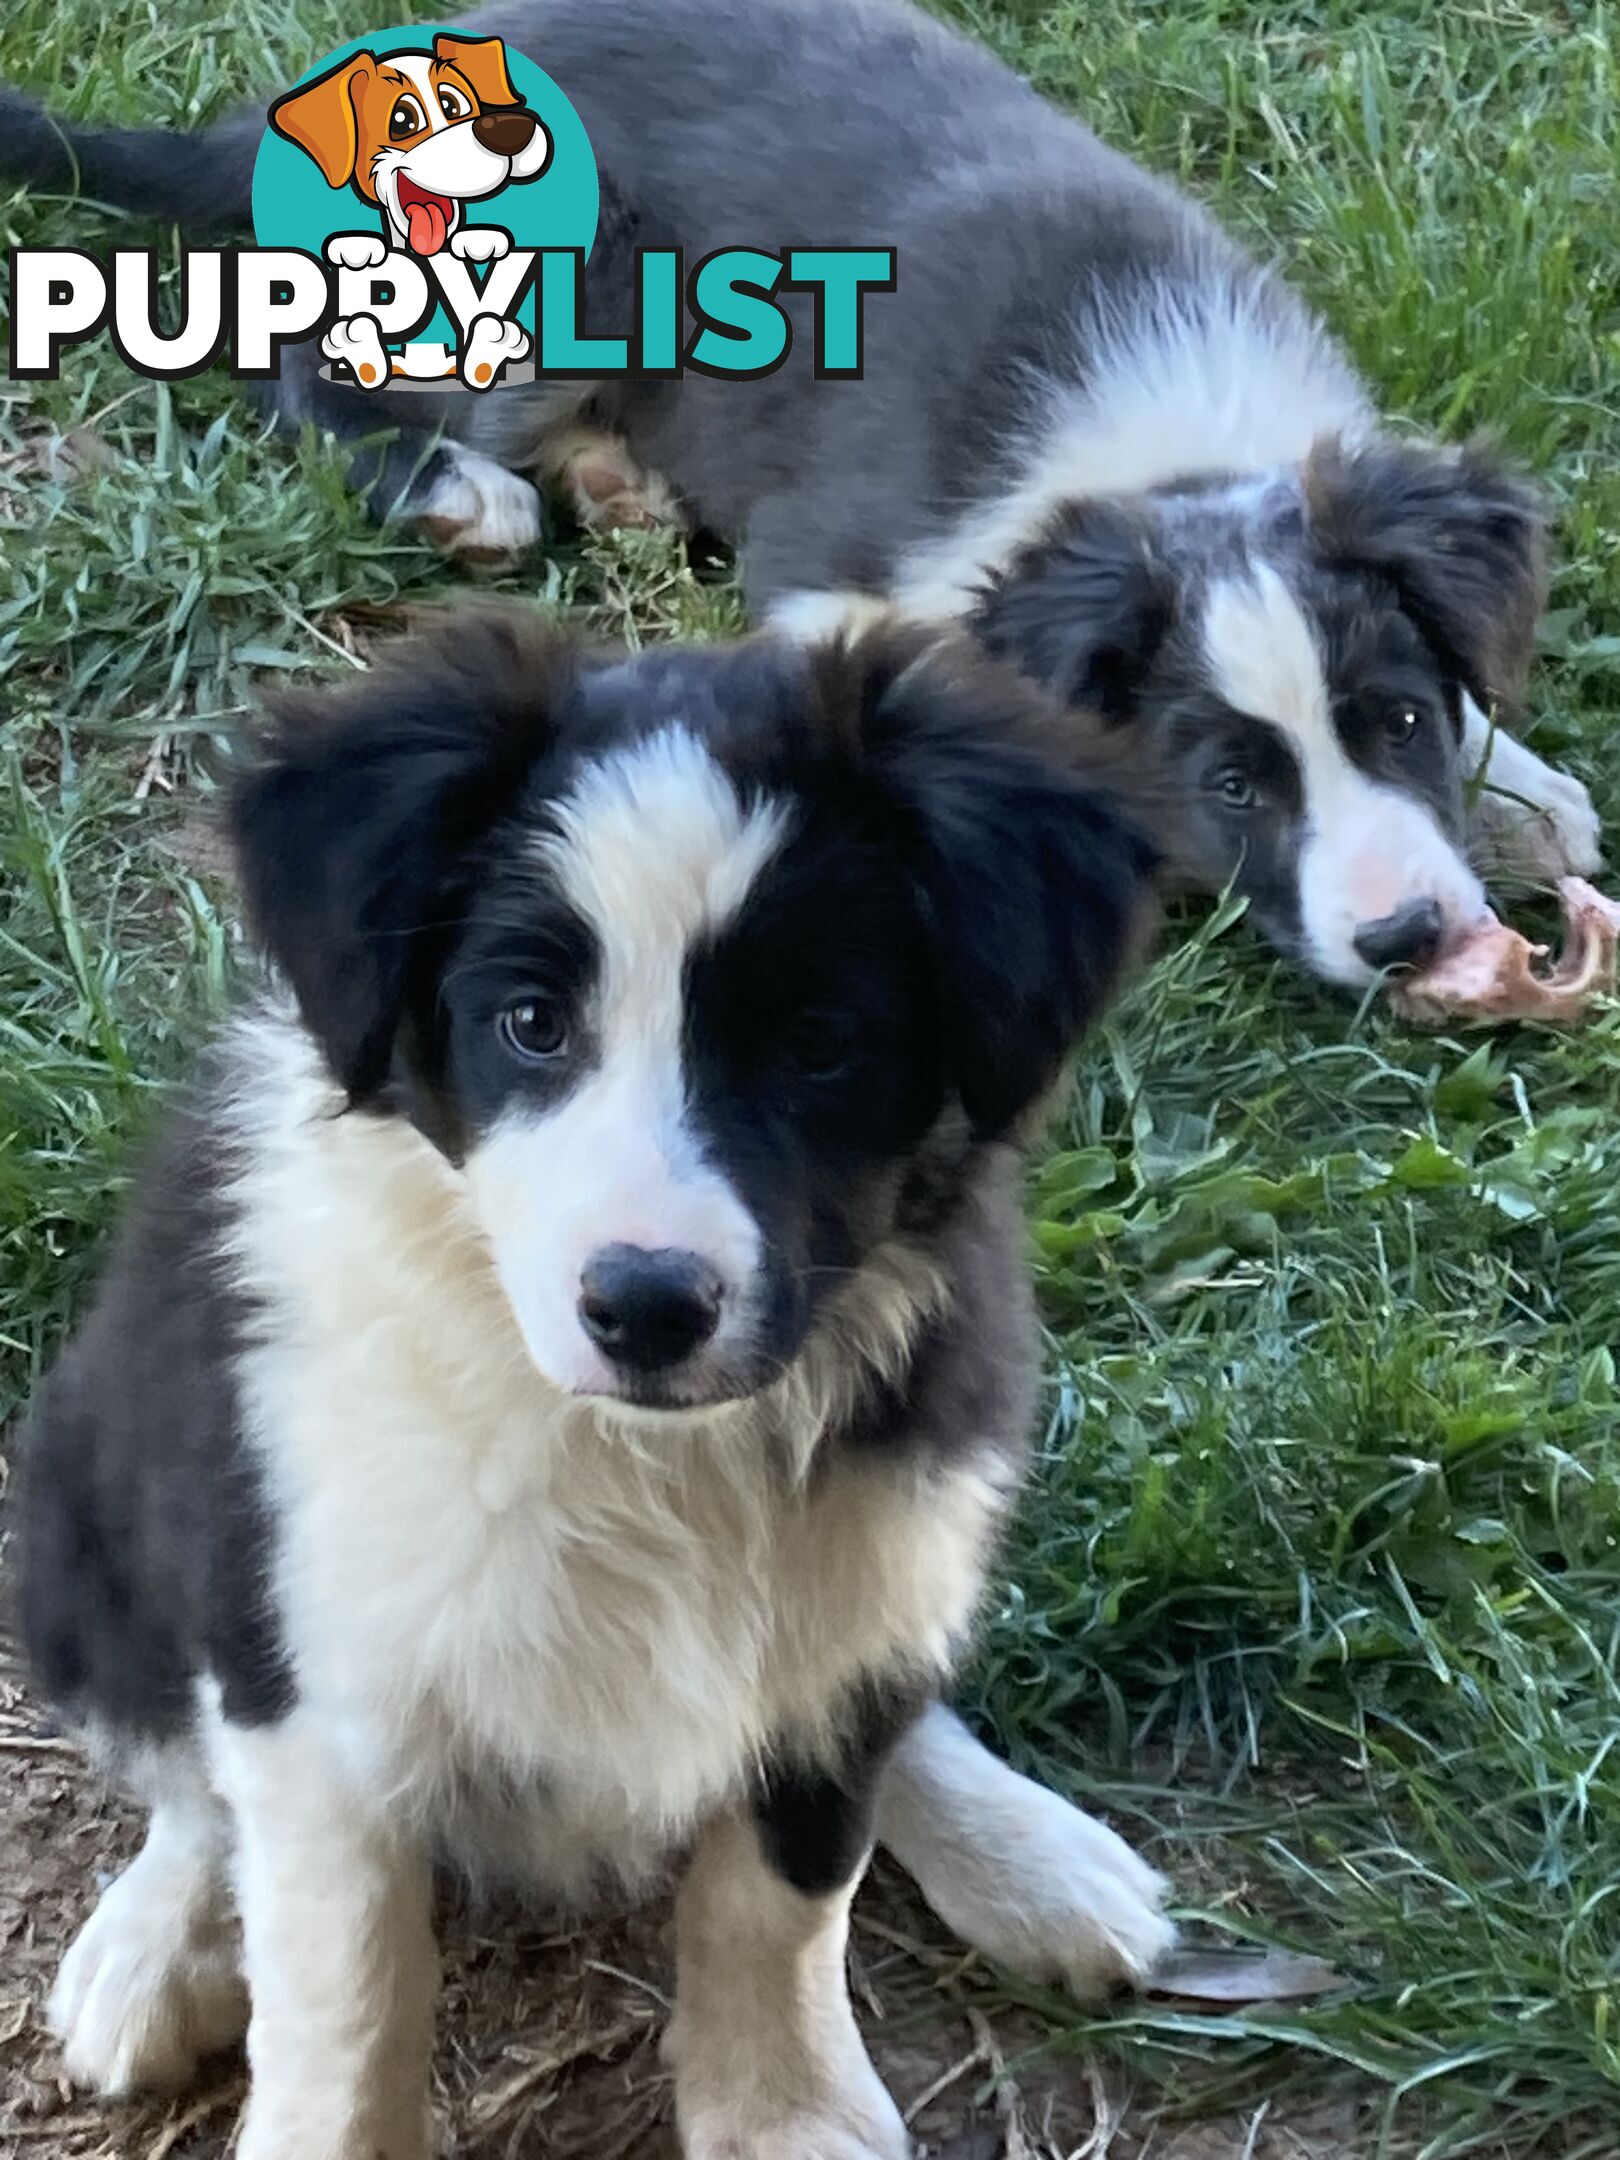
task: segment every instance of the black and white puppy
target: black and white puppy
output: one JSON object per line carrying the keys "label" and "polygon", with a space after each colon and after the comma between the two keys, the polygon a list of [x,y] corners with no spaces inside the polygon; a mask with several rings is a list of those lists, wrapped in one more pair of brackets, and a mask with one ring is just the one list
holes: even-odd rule
{"label": "black and white puppy", "polygon": [[[780,293],[799,330],[786,364],[768,378],[539,385],[529,394],[411,405],[381,497],[399,490],[450,544],[499,551],[538,535],[539,501],[521,472],[560,473],[586,516],[644,517],[676,495],[691,519],[739,543],[750,602],[780,625],[812,634],[878,601],[928,619],[959,617],[1046,684],[1109,713],[1171,777],[1160,840],[1184,877],[1206,889],[1234,882],[1273,941],[1328,981],[1363,986],[1388,964],[1419,964],[1483,915],[1485,866],[1545,877],[1597,866],[1598,828],[1586,790],[1492,725],[1516,719],[1542,596],[1541,513],[1532,491],[1491,453],[1397,441],[1319,320],[1187,198],[1104,145],[977,45],[893,0],[499,0],[469,25],[537,55],[579,109],[611,193],[589,278],[600,328],[626,327],[632,243],[680,243],[689,264],[743,234],[759,245],[886,243],[897,248],[897,290],[868,300],[862,380],[816,378],[808,296]],[[86,183],[121,203],[186,217],[244,210],[260,111],[201,143],[135,135],[71,137]],[[6,100],[0,165],[44,178],[68,176],[62,138],[29,109]],[[378,412],[295,367],[279,391],[289,411],[372,436]]]}
{"label": "black and white puppy", "polygon": [[[1136,949],[1151,862],[1112,800],[1053,755],[1053,713],[1009,671],[916,631],[872,630],[849,644],[576,655],[534,617],[477,613],[341,691],[290,702],[234,810],[250,918],[286,981],[227,1027],[148,1168],[88,1319],[45,1388],[24,1447],[21,1548],[25,1634],[41,1680],[151,1806],[148,1841],[69,1951],[52,2003],[72,2075],[109,2091],[185,2078],[199,2054],[247,2032],[252,2082],[241,2160],[423,2160],[434,1985],[429,1860],[441,1845],[569,1895],[605,1873],[636,1883],[683,1856],[673,2054],[685,2151],[712,2160],[895,2160],[908,2140],[857,2036],[842,1969],[849,1902],[869,1848],[883,1764],[904,1734],[915,1758],[890,1827],[936,1855],[929,1794],[973,1798],[991,1839],[1034,1835],[1056,1802],[991,1764],[930,1701],[966,1639],[1023,1453],[1037,1362],[1022,1250],[1016,1140]],[[1119,1972],[1164,1940],[1154,1879],[1108,1832],[1076,1815],[1050,1855],[1101,1887],[1069,1953]],[[952,1861],[971,1907],[981,1855]]]}

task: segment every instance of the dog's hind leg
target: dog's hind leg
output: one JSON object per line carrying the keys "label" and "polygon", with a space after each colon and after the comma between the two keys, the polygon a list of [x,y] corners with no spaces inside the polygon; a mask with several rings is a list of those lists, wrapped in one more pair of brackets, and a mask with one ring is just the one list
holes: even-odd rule
{"label": "dog's hind leg", "polygon": [[916,1881],[933,1910],[968,1944],[1026,1980],[1064,1983],[1082,2000],[1143,1980],[1173,1944],[1176,1930],[1160,1908],[1165,1884],[1112,1830],[995,1758],[942,1704],[933,1704],[902,1741],[886,1773],[879,1801],[878,1836]]}
{"label": "dog's hind leg", "polygon": [[206,1783],[201,1763],[186,1749],[165,1751],[151,1785],[156,1795],[145,1843],[133,1863],[110,1886],[64,1958],[49,2004],[49,2023],[63,2045],[65,2066],[72,2080],[112,2096],[140,2089],[170,2090],[189,2083],[202,2059],[237,2042],[247,2028],[248,2006],[233,1929],[227,1878],[227,1817]]}
{"label": "dog's hind leg", "polygon": [[630,529],[682,529],[685,521],[677,498],[661,476],[644,468],[619,435],[581,420],[544,438],[540,450],[540,474],[563,494],[580,526],[587,531]]}

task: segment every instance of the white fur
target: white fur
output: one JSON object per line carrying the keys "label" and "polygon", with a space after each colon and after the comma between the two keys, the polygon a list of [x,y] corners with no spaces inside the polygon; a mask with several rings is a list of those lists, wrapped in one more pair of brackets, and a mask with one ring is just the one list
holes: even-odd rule
{"label": "white fur", "polygon": [[1364,391],[1324,331],[1286,304],[1263,309],[1250,291],[1214,274],[1197,292],[1166,288],[1129,310],[1078,325],[1077,383],[1052,370],[1033,387],[1034,409],[1023,438],[1006,449],[1004,485],[966,510],[954,527],[903,556],[894,577],[893,599],[905,613],[931,620],[964,612],[989,574],[1004,567],[1064,503],[1092,497],[1138,493],[1185,475],[1227,470],[1254,476],[1301,463],[1319,435],[1340,434],[1353,439],[1373,425]]}
{"label": "white fur", "polygon": [[1245,575],[1218,583],[1208,595],[1203,626],[1204,649],[1216,690],[1231,708],[1279,728],[1296,754],[1303,794],[1305,828],[1298,873],[1303,938],[1313,967],[1329,980],[1352,985],[1369,983],[1377,973],[1353,949],[1356,931],[1416,900],[1435,899],[1451,936],[1476,924],[1488,910],[1482,886],[1427,806],[1415,797],[1372,780],[1349,758],[1333,726],[1329,693],[1316,634],[1284,580],[1261,562]]}
{"label": "white fur", "polygon": [[1480,785],[1473,818],[1478,851],[1488,868],[1551,883],[1566,875],[1590,876],[1601,867],[1601,828],[1589,791],[1577,778],[1548,766],[1531,748],[1491,722],[1472,697],[1465,700],[1464,761],[1467,780]]}
{"label": "white fur", "polygon": [[538,541],[542,530],[539,496],[532,485],[497,462],[449,441],[443,445],[447,460],[415,514],[437,543],[450,553],[488,557],[504,557],[521,553]]}
{"label": "white fur", "polygon": [[916,1880],[930,1904],[956,1933],[995,1962],[1031,1981],[1064,1983],[1079,1999],[1093,1999],[1122,1984],[1140,1985],[1175,1942],[1175,1928],[1161,1910],[1166,1884],[1113,1831],[993,1757],[945,1707],[935,1704],[902,1741],[883,1781],[878,1835]]}
{"label": "white fur", "polygon": [[710,1166],[689,1118],[683,1060],[684,968],[695,943],[728,921],[781,841],[785,815],[780,805],[740,803],[729,781],[695,737],[671,728],[596,766],[554,811],[556,830],[537,843],[537,852],[597,938],[600,972],[582,1027],[594,1045],[594,1068],[562,1102],[540,1117],[518,1113],[501,1121],[468,1161],[469,1195],[537,1369],[563,1391],[613,1392],[614,1375],[583,1329],[578,1315],[582,1271],[594,1252],[613,1244],[694,1252],[716,1269],[724,1286],[721,1322],[705,1357],[724,1358],[748,1331],[761,1255],[758,1227],[724,1178]]}
{"label": "white fur", "polygon": [[192,2078],[201,2059],[236,2042],[247,2025],[247,2001],[238,1968],[224,1869],[225,1823],[221,1811],[192,1765],[165,1766],[142,1851],[105,1893],[63,1960],[49,2004],[49,2023],[63,2045],[65,2069],[74,2081],[109,2095],[181,2087]]}
{"label": "white fur", "polygon": [[430,1920],[431,1865],[421,1835],[369,1783],[370,1756],[363,1739],[351,1750],[345,1729],[301,1708],[279,1723],[258,1728],[228,1724],[211,1708],[204,1718],[206,1755],[232,1813],[236,1835],[236,1881],[253,2015],[249,2029],[250,2099],[238,2147],[240,2160],[429,2160],[427,2073],[431,2050],[437,1960]]}
{"label": "white fur", "polygon": [[844,1967],[853,1884],[821,1899],[800,1895],[765,1866],[752,1825],[729,1815],[711,1826],[697,1848],[681,1888],[677,1910],[677,2008],[667,2047],[676,2072],[677,2113],[686,2160],[905,2160],[911,2148],[902,2119],[869,2061],[851,2009]]}

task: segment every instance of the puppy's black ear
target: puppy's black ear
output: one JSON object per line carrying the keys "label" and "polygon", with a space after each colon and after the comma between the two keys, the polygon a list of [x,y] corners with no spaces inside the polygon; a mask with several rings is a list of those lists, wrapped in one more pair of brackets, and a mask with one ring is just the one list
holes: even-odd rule
{"label": "puppy's black ear", "polygon": [[1456,450],[1386,441],[1349,449],[1331,440],[1314,449],[1304,473],[1308,525],[1313,547],[1329,560],[1386,577],[1452,677],[1487,711],[1494,702],[1511,715],[1521,704],[1546,590],[1542,504],[1534,488],[1486,445],[1472,444]]}
{"label": "puppy's black ear", "polygon": [[472,610],[448,617],[431,637],[410,639],[360,679],[335,689],[283,696],[274,701],[260,759],[235,788],[231,817],[251,928],[295,991],[303,1018],[352,1103],[372,1098],[388,1079],[395,1038],[424,949],[454,931],[470,856],[513,800],[524,776],[552,740],[552,723],[572,671],[567,646],[520,611]]}
{"label": "puppy's black ear", "polygon": [[1146,940],[1154,853],[1123,805],[1122,793],[1088,772],[1088,756],[1112,749],[1013,674],[960,640],[882,628],[859,638],[837,658],[854,676],[864,756],[899,813],[900,830],[933,936],[947,1057],[956,1091],[978,1137],[1001,1136],[1053,1084],[1069,1051],[1103,1008]]}
{"label": "puppy's black ear", "polygon": [[1116,503],[1100,500],[1067,508],[1040,538],[1022,550],[982,594],[970,623],[988,652],[1006,659],[1065,702],[1088,705],[1112,722],[1129,718],[1139,686],[1173,620],[1174,586],[1151,515]]}

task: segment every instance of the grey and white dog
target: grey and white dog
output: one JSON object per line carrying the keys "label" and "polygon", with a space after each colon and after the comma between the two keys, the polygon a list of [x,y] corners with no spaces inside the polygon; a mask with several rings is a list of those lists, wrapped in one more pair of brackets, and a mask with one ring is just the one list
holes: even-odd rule
{"label": "grey and white dog", "polygon": [[[874,604],[970,621],[990,647],[1142,740],[1172,781],[1162,846],[1195,887],[1238,886],[1267,935],[1323,978],[1356,988],[1388,966],[1420,965],[1480,920],[1490,866],[1540,878],[1596,867],[1599,830],[1587,791],[1512,738],[1543,592],[1541,512],[1533,490],[1488,451],[1413,444],[1384,431],[1365,388],[1317,319],[1192,203],[1058,111],[983,49],[893,0],[507,0],[467,25],[538,59],[578,107],[608,187],[608,205],[590,274],[593,328],[624,330],[635,246],[679,243],[689,265],[721,245],[885,244],[898,250],[898,289],[868,301],[863,379],[831,383],[813,373],[808,295],[781,295],[798,332],[786,364],[766,378],[540,384],[525,396],[412,398],[375,484],[380,503],[402,500],[452,550],[507,553],[538,537],[541,503],[530,478],[560,477],[587,519],[625,520],[672,511],[737,543],[749,602],[778,626],[809,633]],[[73,135],[83,184],[125,206],[194,220],[243,213],[262,107],[209,136]],[[0,98],[0,167],[58,180],[69,170],[60,131],[8,92]],[[276,390],[287,412],[374,434],[378,407],[304,367]]]}

